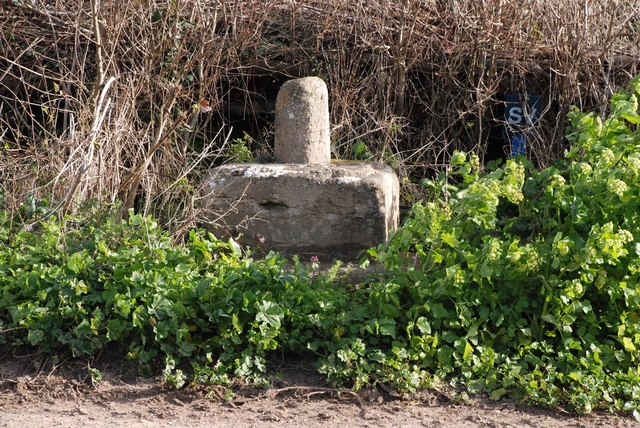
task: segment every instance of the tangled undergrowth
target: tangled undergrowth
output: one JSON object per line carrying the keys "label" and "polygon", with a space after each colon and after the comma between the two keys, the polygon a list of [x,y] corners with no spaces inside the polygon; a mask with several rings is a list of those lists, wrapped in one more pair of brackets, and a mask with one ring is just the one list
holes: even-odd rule
{"label": "tangled undergrowth", "polygon": [[[117,213],[90,209],[62,220],[52,216],[28,230],[3,210],[0,217],[0,343],[16,348],[31,347],[38,355],[65,354],[88,358],[108,348],[138,363],[143,374],[161,373],[171,385],[228,383],[235,377],[259,384],[266,381],[266,365],[273,353],[316,356],[318,370],[331,382],[356,388],[382,384],[408,393],[419,388],[452,385],[467,394],[487,393],[493,398],[514,397],[528,403],[568,407],[580,413],[600,409],[629,412],[640,420],[640,137],[640,78],[634,79],[629,91],[614,95],[609,118],[572,110],[567,138],[573,144],[562,160],[539,171],[523,159],[512,159],[480,175],[476,156],[455,152],[449,174],[423,184],[434,192],[433,201],[416,204],[409,218],[388,244],[369,250],[369,259],[384,266],[384,273],[358,285],[342,284],[337,267],[323,276],[294,258],[292,265],[275,253],[254,260],[232,241],[221,241],[202,231],[191,231],[186,242],[177,246],[153,219],[131,212],[126,222]],[[35,207],[24,207],[23,218]]]}
{"label": "tangled undergrowth", "polygon": [[[269,157],[273,148],[275,99],[279,88],[287,79],[312,75],[323,78],[329,86],[332,152],[335,158],[380,160],[393,166],[401,179],[403,202],[407,207],[424,196],[419,180],[447,169],[454,149],[477,154],[481,163],[510,154],[509,133],[526,133],[528,158],[544,167],[563,155],[565,117],[571,105],[605,114],[609,96],[626,85],[640,68],[640,5],[636,0],[538,1],[521,2],[498,0],[366,0],[265,0],[120,1],[116,0],[0,0],[0,191],[5,197],[4,206],[15,215],[26,198],[44,201],[73,215],[88,199],[110,204],[121,201],[125,216],[129,207],[153,216],[179,240],[192,228],[211,219],[202,203],[203,179],[210,166],[225,162]],[[534,125],[514,126],[504,117],[508,94],[536,95],[541,98]]]}

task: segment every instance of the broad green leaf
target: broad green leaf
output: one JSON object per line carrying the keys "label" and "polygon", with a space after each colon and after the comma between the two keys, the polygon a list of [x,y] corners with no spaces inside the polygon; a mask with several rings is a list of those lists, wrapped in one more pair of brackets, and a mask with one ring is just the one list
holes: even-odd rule
{"label": "broad green leaf", "polygon": [[451,362],[451,358],[453,354],[454,350],[450,347],[448,346],[444,346],[439,349],[438,348],[437,355],[438,361],[440,365],[446,367],[450,366]]}
{"label": "broad green leaf", "polygon": [[431,326],[428,321],[425,317],[420,317],[416,320],[415,324],[418,328],[421,334],[431,334]]}
{"label": "broad green leaf", "polygon": [[544,321],[554,325],[554,326],[558,326],[559,324],[559,323],[556,317],[552,314],[545,314],[541,317],[543,321]]}
{"label": "broad green leaf", "polygon": [[460,242],[456,239],[454,235],[450,233],[445,232],[441,234],[441,238],[446,244],[455,249],[459,246]]}
{"label": "broad green leaf", "polygon": [[243,326],[240,324],[239,319],[236,313],[233,313],[232,316],[232,325],[237,333],[240,334],[241,334],[243,330]]}
{"label": "broad green leaf", "polygon": [[258,311],[256,315],[256,321],[265,323],[276,328],[280,328],[281,322],[284,316],[284,312],[281,306],[273,302],[264,300],[257,303],[256,306]]}
{"label": "broad green leaf", "polygon": [[369,359],[370,359],[379,363],[383,363],[384,362],[386,358],[385,354],[381,351],[379,350],[375,350],[377,351],[372,352],[368,355]]}
{"label": "broad green leaf", "polygon": [[32,346],[34,346],[38,344],[43,340],[45,336],[44,331],[39,329],[34,329],[36,330],[31,330],[29,331],[27,339]]}
{"label": "broad green leaf", "polygon": [[123,334],[129,327],[128,323],[120,320],[114,319],[110,319],[112,320],[107,321],[107,338],[112,341],[119,340]]}
{"label": "broad green leaf", "polygon": [[622,339],[622,343],[624,348],[627,352],[635,352],[636,350],[636,348],[631,338],[627,337],[623,337]]}
{"label": "broad green leaf", "polygon": [[581,372],[577,372],[573,371],[575,372],[570,372],[568,375],[568,377],[576,381],[581,381],[583,377]]}
{"label": "broad green leaf", "polygon": [[491,392],[490,397],[491,399],[496,401],[501,399],[507,392],[508,391],[504,388],[499,388]]}
{"label": "broad green leaf", "polygon": [[188,274],[192,272],[192,267],[189,265],[185,263],[180,263],[175,267],[175,271],[182,274]]}
{"label": "broad green leaf", "polygon": [[442,318],[446,318],[449,314],[448,312],[442,304],[438,303],[437,303],[433,305],[432,304],[431,310],[433,315],[435,319]]}
{"label": "broad green leaf", "polygon": [[68,257],[67,262],[67,266],[73,273],[77,274],[86,267],[86,258],[90,256],[84,251],[74,253]]}
{"label": "broad green leaf", "polygon": [[392,319],[380,319],[378,322],[379,330],[379,334],[389,336],[395,339],[396,337],[396,321]]}
{"label": "broad green leaf", "polygon": [[465,346],[463,356],[463,360],[466,361],[470,358],[473,353],[474,349],[472,345],[467,341],[465,341]]}

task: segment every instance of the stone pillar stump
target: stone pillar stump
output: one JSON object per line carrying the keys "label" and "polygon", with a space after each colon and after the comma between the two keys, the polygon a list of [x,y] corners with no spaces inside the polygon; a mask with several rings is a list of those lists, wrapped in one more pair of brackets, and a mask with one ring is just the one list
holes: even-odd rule
{"label": "stone pillar stump", "polygon": [[291,254],[314,256],[327,260],[335,258],[354,260],[365,250],[388,240],[398,226],[399,212],[399,181],[389,166],[378,163],[350,162],[331,163],[328,93],[325,83],[316,76],[287,81],[281,88],[276,101],[275,138],[275,164],[229,164],[214,168],[206,182],[206,193],[203,197],[203,206],[208,210],[209,228],[216,236],[223,238],[231,236],[241,244]]}
{"label": "stone pillar stump", "polygon": [[306,77],[287,81],[281,88],[276,99],[275,124],[275,161],[281,163],[318,164],[329,163],[331,159],[330,142],[330,126],[328,102],[328,90],[323,80],[317,77]]}

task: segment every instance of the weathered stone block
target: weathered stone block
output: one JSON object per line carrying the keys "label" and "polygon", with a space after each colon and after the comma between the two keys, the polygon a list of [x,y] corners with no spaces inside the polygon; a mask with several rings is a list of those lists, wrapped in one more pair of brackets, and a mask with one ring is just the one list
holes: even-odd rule
{"label": "weathered stone block", "polygon": [[330,145],[330,126],[328,102],[328,90],[323,80],[317,77],[307,77],[288,81],[280,89],[276,100],[275,123],[275,145],[274,149],[276,162],[283,163],[301,163],[306,164],[329,163],[331,158]]}
{"label": "weathered stone block", "polygon": [[337,163],[324,165],[264,164],[233,164],[220,167],[213,170],[207,184],[208,190],[204,203],[208,210],[212,232],[223,239],[227,234],[240,235],[239,243],[283,252],[287,254],[315,255],[323,259],[340,258],[347,259],[356,257],[362,250],[386,241],[398,225],[399,211],[399,182],[393,171],[387,165],[372,163]]}

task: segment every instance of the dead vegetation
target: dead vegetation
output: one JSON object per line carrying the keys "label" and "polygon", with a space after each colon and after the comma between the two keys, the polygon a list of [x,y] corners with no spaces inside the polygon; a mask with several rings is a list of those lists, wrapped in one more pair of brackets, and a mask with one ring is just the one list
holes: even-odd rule
{"label": "dead vegetation", "polygon": [[357,143],[364,142],[367,157],[392,164],[403,179],[407,200],[421,196],[415,180],[444,168],[453,149],[474,150],[484,162],[508,154],[504,115],[506,93],[526,93],[541,96],[543,109],[537,124],[526,129],[528,157],[545,166],[563,152],[564,119],[571,105],[603,111],[611,94],[625,85],[640,67],[640,4],[633,0],[546,1],[542,0],[327,0],[323,1],[233,0],[116,1],[112,0],[0,0],[0,203],[27,219],[55,211],[75,212],[84,202],[121,203],[124,210],[132,207],[159,216],[175,233],[197,224],[201,218],[200,185],[203,169],[223,162],[230,141],[247,133],[245,140],[255,155],[269,157],[273,133],[273,108],[278,88],[287,79],[308,75],[321,76],[329,85],[334,157],[350,158]]}

